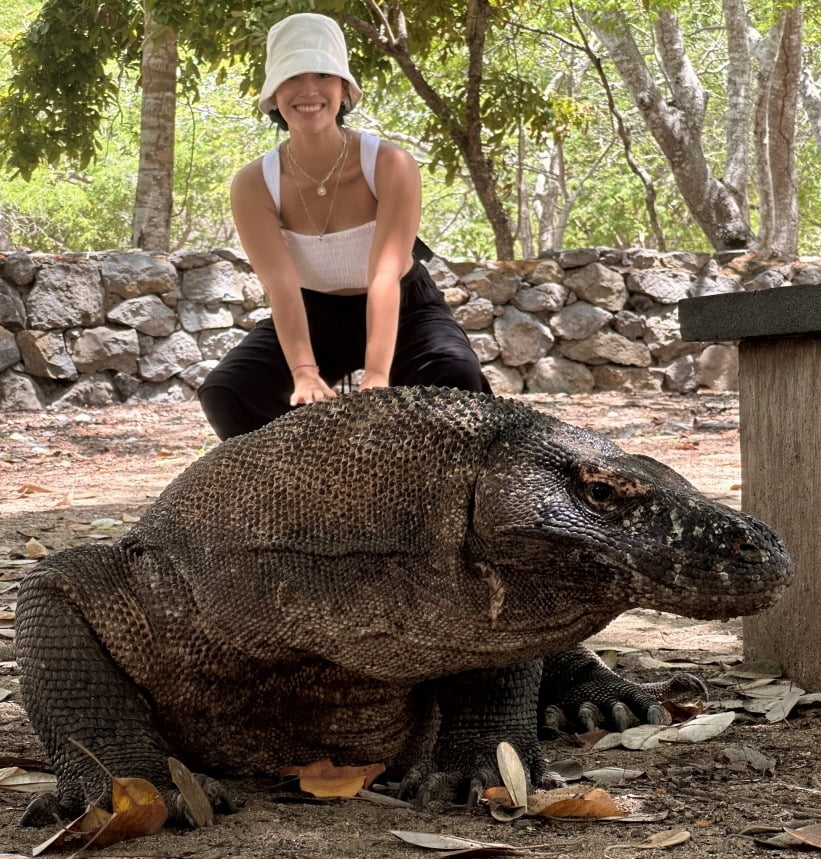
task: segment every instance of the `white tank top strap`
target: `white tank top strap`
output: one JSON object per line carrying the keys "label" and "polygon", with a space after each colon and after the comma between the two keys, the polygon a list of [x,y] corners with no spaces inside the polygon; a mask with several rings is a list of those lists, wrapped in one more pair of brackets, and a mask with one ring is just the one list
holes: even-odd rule
{"label": "white tank top strap", "polygon": [[376,160],[380,139],[373,135],[363,132],[360,136],[360,164],[364,177],[373,196],[378,199],[375,182],[375,176]]}
{"label": "white tank top strap", "polygon": [[[360,136],[360,165],[366,182],[373,196],[377,198],[375,178],[376,161],[380,139],[373,135],[363,132]],[[280,151],[281,144],[264,154],[262,161],[262,170],[265,183],[274,202],[277,212],[280,208]]]}
{"label": "white tank top strap", "polygon": [[280,166],[279,147],[281,144],[276,147],[268,151],[262,158],[262,168],[264,180],[278,213],[280,209]]}

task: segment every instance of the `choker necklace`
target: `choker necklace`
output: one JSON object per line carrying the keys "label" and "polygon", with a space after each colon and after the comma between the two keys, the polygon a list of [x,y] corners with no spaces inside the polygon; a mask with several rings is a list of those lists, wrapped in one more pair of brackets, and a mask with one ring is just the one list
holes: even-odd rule
{"label": "choker necklace", "polygon": [[[328,181],[341,162],[341,166],[337,174],[327,216],[321,231],[316,224],[307,205],[301,188],[298,182],[295,183],[300,200],[307,216],[320,241],[324,238],[330,221],[341,177],[347,158],[342,156],[347,156],[348,139],[345,135],[343,145],[343,150],[332,171],[322,182]],[[299,167],[294,158],[288,145],[286,152],[291,167]],[[322,193],[316,192],[321,197],[326,195],[327,191],[321,182]]]}
{"label": "choker necklace", "polygon": [[330,179],[341,163],[347,151],[348,141],[347,135],[342,131],[343,142],[338,156],[331,169],[322,180],[318,180],[309,174],[297,161],[293,155],[290,140],[288,143],[287,152],[290,162],[307,178],[312,182],[317,185],[316,194],[321,197],[327,196],[327,189],[325,184]]}

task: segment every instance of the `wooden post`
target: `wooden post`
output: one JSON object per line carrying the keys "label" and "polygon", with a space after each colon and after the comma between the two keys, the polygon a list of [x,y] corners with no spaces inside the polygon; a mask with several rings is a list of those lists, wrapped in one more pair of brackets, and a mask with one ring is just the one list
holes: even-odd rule
{"label": "wooden post", "polygon": [[801,338],[766,341],[741,341],[739,357],[740,390],[739,397],[742,475],[742,506],[744,511],[767,522],[782,536],[796,565],[796,579],[776,606],[744,620],[743,635],[745,659],[773,658],[781,664],[787,675],[806,690],[821,690],[821,338]]}
{"label": "wooden post", "polygon": [[773,659],[780,663],[786,674],[805,690],[821,690],[821,286],[804,286],[690,299],[679,305],[683,338],[690,340],[739,340],[739,399],[743,510],[771,525],[781,535],[796,565],[796,578],[777,605],[757,615],[744,618],[743,633],[744,652],[747,659]]}

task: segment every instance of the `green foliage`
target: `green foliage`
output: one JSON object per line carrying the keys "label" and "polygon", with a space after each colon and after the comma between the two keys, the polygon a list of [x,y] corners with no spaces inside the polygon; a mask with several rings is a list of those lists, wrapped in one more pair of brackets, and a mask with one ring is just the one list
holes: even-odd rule
{"label": "green foliage", "polygon": [[92,161],[100,144],[96,137],[105,111],[116,104],[118,89],[116,71],[109,62],[115,58],[126,68],[137,60],[140,35],[139,19],[126,1],[100,4],[89,1],[70,5],[60,0],[49,0],[42,7],[38,16],[10,45],[10,57],[15,69],[0,100],[0,136],[5,140],[4,159],[6,166],[28,178],[39,163],[55,164],[66,154],[82,169]]}
{"label": "green foliage", "polygon": [[[432,116],[389,57],[350,24],[352,18],[377,27],[374,5],[364,0],[256,0],[242,7],[223,1],[153,0],[157,17],[177,28],[181,46],[174,214],[172,246],[204,247],[235,242],[226,188],[236,169],[274,143],[274,136],[256,110],[256,96],[262,81],[267,29],[293,11],[317,11],[334,15],[345,23],[353,69],[365,91],[363,109],[385,134],[413,152],[423,166],[425,198],[421,235],[443,255],[466,258],[494,256],[494,238],[466,174],[464,161],[446,120]],[[138,142],[138,56],[143,8],[133,0],[94,5],[90,0],[48,0],[39,18],[15,38],[16,24],[40,4],[6,0],[0,13],[0,130],[5,164],[21,177],[0,184],[0,210],[10,219],[16,243],[45,250],[121,247],[128,245]],[[597,79],[570,44],[579,40],[564,5],[490,0],[493,14],[484,58],[480,108],[483,154],[493,164],[497,189],[514,223],[519,173],[523,171],[532,230],[537,230],[543,187],[553,146],[563,146],[566,170],[563,202],[572,207],[563,246],[645,244],[651,241],[641,182],[626,168]],[[410,56],[459,122],[465,121],[465,3],[454,0],[405,0]],[[703,143],[715,175],[722,175],[724,150],[724,75],[719,0],[662,0],[679,13],[692,60],[709,95]],[[705,248],[705,240],[685,209],[665,163],[611,67],[615,99],[630,132],[635,156],[653,178],[659,194],[657,209],[669,247]],[[801,249],[816,253],[821,233],[817,212],[821,189],[821,158],[806,129],[799,124],[799,201],[802,213]],[[658,0],[588,0],[595,9],[613,9],[640,22],[663,4]],[[816,6],[806,5],[807,61],[817,74],[821,16]],[[772,0],[750,7],[754,22],[762,30],[782,4]],[[640,46],[650,60],[655,49],[649,36]],[[519,127],[525,132],[525,157],[519,159]]]}

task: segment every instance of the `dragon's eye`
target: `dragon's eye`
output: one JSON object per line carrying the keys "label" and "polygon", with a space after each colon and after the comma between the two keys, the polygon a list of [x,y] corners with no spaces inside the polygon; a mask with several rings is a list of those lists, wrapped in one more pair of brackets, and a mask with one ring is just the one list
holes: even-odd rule
{"label": "dragon's eye", "polygon": [[597,503],[606,503],[614,500],[615,495],[615,491],[611,485],[604,482],[599,481],[591,484],[588,488],[588,494],[590,499]]}

